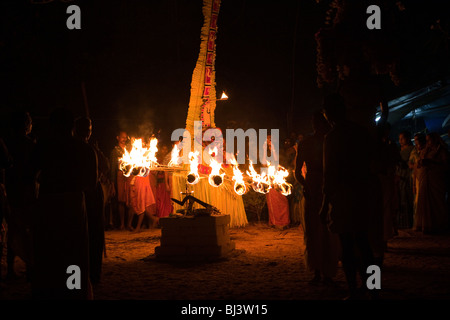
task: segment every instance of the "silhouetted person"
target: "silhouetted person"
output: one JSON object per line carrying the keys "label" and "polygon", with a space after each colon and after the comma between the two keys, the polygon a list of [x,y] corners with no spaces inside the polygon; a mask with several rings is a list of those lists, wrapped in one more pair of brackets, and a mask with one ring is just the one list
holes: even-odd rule
{"label": "silhouetted person", "polygon": [[[314,272],[314,277],[310,283],[315,284],[319,282],[323,276],[324,283],[332,284],[332,278],[336,275],[339,258],[339,240],[337,236],[329,231],[326,225],[322,224],[320,220],[319,213],[321,208],[323,197],[322,187],[323,183],[323,143],[325,134],[331,129],[326,120],[320,112],[314,114],[312,122],[314,133],[300,142],[297,151],[295,177],[299,183],[303,186],[304,198],[305,196],[302,223],[304,231],[305,255],[306,265],[309,270]],[[305,163],[307,169],[305,178],[302,174],[302,168]]]}
{"label": "silhouetted person", "polygon": [[[4,217],[9,214],[9,206],[7,202],[6,190],[5,185],[5,170],[11,167],[11,159],[8,152],[5,144],[2,138],[0,138],[0,221],[3,221]],[[0,232],[0,261],[2,261],[3,252],[3,248],[6,240]],[[2,275],[0,269],[0,283],[2,280]]]}
{"label": "silhouetted person", "polygon": [[[101,151],[89,142],[92,132],[92,123],[90,119],[86,117],[79,117],[75,123],[75,136],[92,148],[96,155],[98,179],[94,190],[85,191],[86,207],[88,222],[89,246],[90,279],[92,284],[97,284],[101,279],[102,261],[105,243],[104,224],[104,196],[100,178],[100,172],[102,172],[99,164],[103,157]],[[103,170],[103,177],[106,173]],[[105,165],[103,160],[103,166]]]}
{"label": "silhouetted person", "polygon": [[412,182],[413,184],[412,175],[412,170],[409,166],[410,155],[414,148],[414,146],[411,140],[411,133],[408,131],[404,131],[399,134],[400,154],[401,159],[397,167],[399,202],[399,208],[397,218],[398,224],[398,228],[411,228],[413,224],[413,191]]}
{"label": "silhouetted person", "polygon": [[31,156],[35,146],[34,140],[29,137],[32,129],[32,119],[28,112],[13,112],[10,121],[11,129],[9,134],[5,139],[5,144],[11,160],[11,166],[5,171],[6,191],[9,207],[9,214],[6,218],[8,226],[7,277],[16,278],[14,266],[15,257],[18,256],[26,263],[28,277],[30,272],[31,262],[31,252],[32,248],[31,241],[31,227],[32,207],[35,203],[36,197],[36,185],[31,164]]}
{"label": "silhouetted person", "polygon": [[438,133],[433,132],[426,135],[426,144],[425,148],[421,150],[417,168],[418,181],[417,200],[417,208],[414,220],[414,230],[429,234],[442,233],[448,231],[448,215],[446,198],[447,186],[447,176],[449,168],[449,162],[450,156],[447,146]]}
{"label": "silhouetted person", "polygon": [[[419,186],[419,179],[418,165],[420,158],[420,154],[426,146],[426,135],[423,133],[416,133],[414,136],[414,148],[411,153],[409,160],[409,166],[412,170],[413,190],[414,199],[413,208],[414,208],[413,213],[413,218],[416,214],[417,206],[417,198]],[[414,217],[413,222],[414,224]]]}
{"label": "silhouetted person", "polygon": [[399,206],[398,185],[396,174],[396,169],[401,158],[397,145],[389,138],[391,127],[388,121],[382,122],[379,121],[377,125],[377,135],[372,148],[373,152],[372,161],[372,173],[375,175],[370,187],[371,189],[370,195],[372,201],[370,207],[372,214],[370,224],[369,237],[371,244],[375,262],[378,266],[382,266],[384,260],[384,256],[387,246],[387,242],[397,233],[396,222],[396,215]]}
{"label": "silhouetted person", "polygon": [[114,186],[115,194],[112,200],[113,214],[114,216],[118,216],[120,223],[120,228],[121,230],[125,229],[125,213],[127,200],[128,188],[128,179],[123,174],[119,167],[119,160],[123,155],[125,151],[127,140],[128,142],[128,134],[124,131],[119,131],[118,135],[116,136],[117,144],[111,152],[109,157],[111,174],[110,179]]}
{"label": "silhouetted person", "polygon": [[351,298],[357,298],[357,274],[359,269],[363,287],[366,286],[367,268],[373,261],[372,253],[368,238],[369,221],[368,206],[368,197],[370,177],[370,145],[366,142],[370,141],[369,133],[365,128],[346,119],[346,107],[342,97],[337,94],[332,94],[324,98],[323,111],[326,118],[333,128],[325,136],[323,148],[323,191],[324,197],[320,214],[322,222],[328,222],[330,231],[339,235],[342,252],[342,262]]}
{"label": "silhouetted person", "polygon": [[62,108],[50,113],[50,122],[51,138],[38,142],[34,159],[35,169],[38,177],[39,187],[38,203],[33,226],[34,264],[32,279],[32,287],[33,297],[37,299],[92,299],[92,291],[89,279],[89,252],[85,192],[92,192],[97,184],[96,157],[94,151],[85,143],[73,137],[74,118],[71,112]]}

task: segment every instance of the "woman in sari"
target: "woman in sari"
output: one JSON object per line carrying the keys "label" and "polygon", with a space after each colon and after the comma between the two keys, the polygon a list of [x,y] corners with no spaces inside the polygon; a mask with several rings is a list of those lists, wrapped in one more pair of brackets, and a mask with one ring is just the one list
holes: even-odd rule
{"label": "woman in sari", "polygon": [[417,193],[417,208],[414,221],[414,230],[422,232],[426,234],[435,233],[440,233],[446,231],[448,222],[446,196],[446,176],[448,172],[448,167],[449,155],[445,144],[437,133],[431,133],[426,136],[426,146],[421,152],[417,167],[418,188]]}
{"label": "woman in sari", "polygon": [[407,229],[412,227],[413,213],[413,194],[411,173],[412,169],[408,166],[411,153],[413,151],[414,147],[411,141],[411,134],[406,131],[399,133],[400,155],[401,158],[397,166],[396,171],[398,182],[399,205],[396,220],[396,227],[403,229]]}

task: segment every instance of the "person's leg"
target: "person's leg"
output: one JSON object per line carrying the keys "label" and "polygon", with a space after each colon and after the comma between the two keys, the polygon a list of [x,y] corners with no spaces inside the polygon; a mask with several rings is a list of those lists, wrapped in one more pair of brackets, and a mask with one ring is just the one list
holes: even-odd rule
{"label": "person's leg", "polygon": [[[359,264],[359,271],[361,279],[363,292],[367,292],[368,288],[367,287],[367,281],[368,277],[367,270],[370,265],[377,264],[378,267],[382,268],[382,258],[374,259],[373,253],[368,237],[367,233],[362,232],[355,235],[355,244],[359,253],[360,259]],[[371,290],[370,293],[372,297],[377,297],[377,290]]]}
{"label": "person's leg", "polygon": [[156,212],[157,212],[157,208],[156,204],[153,204],[147,207],[145,212],[150,219],[153,228],[157,227],[159,223],[159,217],[157,217]]}
{"label": "person's leg", "polygon": [[354,249],[354,238],[353,234],[349,233],[344,233],[339,235],[342,251],[342,263],[347,282],[348,287],[350,295],[349,299],[350,298],[354,298],[356,296],[357,286],[357,274],[356,259]]}
{"label": "person's leg", "polygon": [[114,225],[112,211],[112,206],[110,202],[109,202],[105,204],[104,218],[105,224],[104,226],[106,231],[111,230],[114,228]]}
{"label": "person's leg", "polygon": [[135,232],[140,232],[140,230],[142,223],[143,220],[145,215],[142,213],[138,215],[138,219],[136,227],[134,231]]}
{"label": "person's leg", "polygon": [[[118,202],[117,207],[118,205],[118,209],[120,221],[120,228],[122,231],[125,227],[125,222],[124,224],[125,218],[125,204],[122,202]],[[128,221],[129,219],[130,221],[130,216],[133,217],[133,214],[130,213]]]}
{"label": "person's leg", "polygon": [[128,211],[127,228],[129,231],[133,231],[133,229],[132,224],[135,212],[130,207]]}
{"label": "person's leg", "polygon": [[309,284],[314,285],[318,284],[320,282],[321,278],[321,274],[320,270],[316,269],[314,272],[314,276],[309,282]]}

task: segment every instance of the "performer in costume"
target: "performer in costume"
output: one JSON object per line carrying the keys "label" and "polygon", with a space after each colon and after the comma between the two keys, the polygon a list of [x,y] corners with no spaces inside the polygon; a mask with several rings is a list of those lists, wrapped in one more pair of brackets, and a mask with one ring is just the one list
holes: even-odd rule
{"label": "performer in costume", "polygon": [[[203,0],[203,6],[204,22],[201,32],[201,38],[200,51],[196,66],[193,73],[191,85],[191,93],[187,118],[186,123],[186,127],[193,140],[195,121],[202,121],[202,128],[215,128],[214,117],[214,112],[216,104],[215,77],[215,72],[214,65],[216,50],[215,42],[217,30],[217,24],[220,5],[220,0]],[[195,197],[218,208],[222,214],[230,214],[230,227],[238,227],[245,226],[248,222],[246,215],[242,198],[234,192],[233,182],[227,180],[219,187],[214,187],[209,184],[207,173],[208,172],[207,163],[201,163],[198,170],[204,172],[199,182],[193,185],[188,185],[186,181],[186,172],[177,172],[172,175],[172,195],[176,198],[182,199],[182,193],[186,191],[188,186],[189,191],[193,191]],[[174,204],[174,210],[182,209],[179,205]],[[183,164],[184,167],[189,171],[189,164]]]}
{"label": "performer in costume", "polygon": [[[214,187],[210,185],[208,179],[211,169],[207,159],[203,159],[203,162],[198,164],[198,170],[200,177],[199,183],[189,185],[186,181],[186,171],[174,173],[172,179],[172,194],[180,200],[183,198],[182,194],[187,190],[193,192],[193,196],[217,208],[221,213],[230,215],[230,227],[242,227],[247,225],[248,221],[243,201],[242,196],[236,194],[234,190],[234,182],[230,179],[225,178],[219,187]],[[223,162],[221,171],[226,173],[225,177],[233,177],[233,167]],[[174,204],[174,210],[183,209],[178,204]],[[185,169],[189,171],[189,164],[185,164]],[[201,208],[197,203],[193,208]],[[204,143],[204,148],[209,146]],[[208,129],[207,127],[204,131]]]}
{"label": "performer in costume", "polygon": [[[133,175],[129,177],[129,186],[127,200],[127,206],[129,210],[127,229],[131,231],[139,232],[144,218],[144,213],[151,217],[155,215],[156,206],[156,202],[150,184],[149,176],[144,177],[140,176],[133,176]],[[132,226],[132,222],[134,214],[138,215],[138,219],[137,224],[135,229],[133,230]]]}

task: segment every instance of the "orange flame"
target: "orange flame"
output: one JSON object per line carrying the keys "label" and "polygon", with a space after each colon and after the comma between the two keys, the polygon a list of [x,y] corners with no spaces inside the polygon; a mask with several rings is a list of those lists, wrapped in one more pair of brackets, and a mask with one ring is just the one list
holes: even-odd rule
{"label": "orange flame", "polygon": [[271,184],[266,173],[264,173],[261,175],[256,172],[253,166],[252,161],[250,161],[249,170],[251,171],[247,171],[247,174],[252,178],[252,182],[251,185],[254,191],[257,192],[265,194],[268,193],[271,188]]}
{"label": "orange flame", "polygon": [[228,96],[224,93],[226,92],[223,92],[221,97],[220,100],[227,100],[228,98]]}
{"label": "orange flame", "polygon": [[233,175],[232,180],[235,181],[234,186],[234,191],[239,195],[244,195],[248,190],[244,180],[243,173],[239,170],[239,166],[234,156],[231,160],[231,164],[233,165]]}
{"label": "orange flame", "polygon": [[141,139],[133,139],[133,142],[131,151],[125,150],[123,156],[119,160],[119,168],[127,178],[131,175],[147,176],[151,168],[157,165],[157,160],[156,156],[157,148],[157,142],[158,142],[156,138],[152,138],[150,142],[149,148],[144,147]]}
{"label": "orange flame", "polygon": [[[292,190],[292,185],[285,180],[286,178],[289,174],[288,170],[281,166],[278,166],[278,169],[276,169],[272,165],[273,169],[273,174],[271,177],[272,183],[278,191],[279,190],[283,195],[287,196],[291,194]],[[269,167],[269,174],[270,172],[271,171]]]}
{"label": "orange flame", "polygon": [[178,145],[179,144],[175,144],[171,152],[171,159],[169,163],[168,164],[169,167],[178,166],[181,164],[181,160],[180,156],[181,148],[179,150]]}
{"label": "orange flame", "polygon": [[200,178],[198,172],[198,166],[199,162],[198,159],[199,153],[200,152],[196,151],[194,152],[190,152],[189,155],[190,167],[190,171],[187,176],[187,183],[191,184],[192,185],[198,183],[198,182]]}
{"label": "orange flame", "polygon": [[[211,157],[210,160],[211,173],[210,173],[208,181],[209,181],[210,185],[214,187],[218,187],[223,183],[223,179],[225,175],[224,171],[221,174],[222,165],[215,158]],[[217,149],[215,146],[215,148],[209,151],[210,155],[214,153],[216,156],[217,154]]]}

